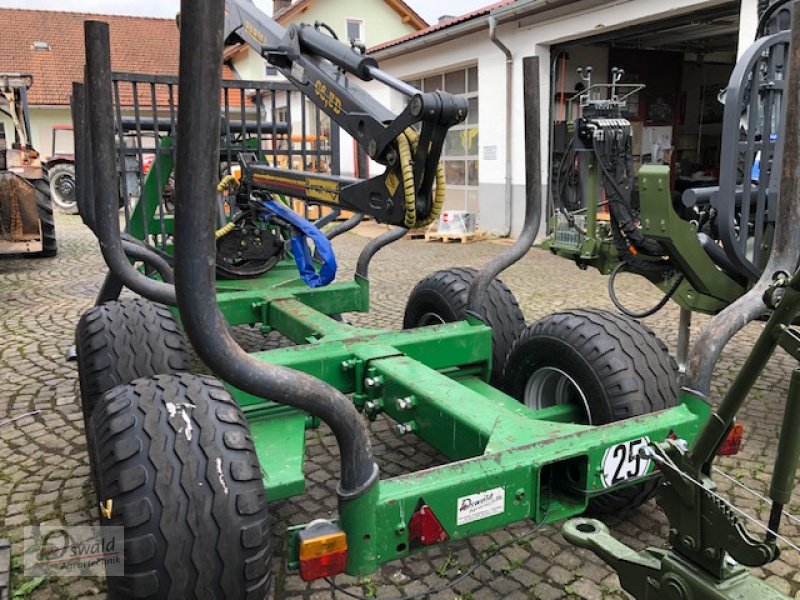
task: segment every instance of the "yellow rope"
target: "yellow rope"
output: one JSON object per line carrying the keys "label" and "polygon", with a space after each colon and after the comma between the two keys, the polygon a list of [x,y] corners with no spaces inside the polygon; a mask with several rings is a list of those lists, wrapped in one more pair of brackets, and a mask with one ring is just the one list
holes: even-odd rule
{"label": "yellow rope", "polygon": [[407,128],[397,139],[405,201],[405,215],[404,226],[410,229],[428,226],[436,220],[443,206],[445,198],[445,183],[444,170],[441,162],[437,166],[435,195],[429,215],[423,220],[418,221],[416,210],[416,195],[414,178],[412,153],[417,150],[419,141],[417,133],[411,128]]}

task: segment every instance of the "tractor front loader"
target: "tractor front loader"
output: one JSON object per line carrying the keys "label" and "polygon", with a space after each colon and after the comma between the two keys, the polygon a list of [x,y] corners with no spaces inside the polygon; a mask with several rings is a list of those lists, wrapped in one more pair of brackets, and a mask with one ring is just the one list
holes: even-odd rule
{"label": "tractor front loader", "polygon": [[45,257],[54,256],[57,250],[52,205],[47,177],[38,152],[31,147],[31,130],[27,98],[27,91],[34,81],[30,75],[7,74],[0,73],[0,112],[11,119],[14,135],[10,148],[6,147],[4,126],[0,122],[0,255],[25,255]]}

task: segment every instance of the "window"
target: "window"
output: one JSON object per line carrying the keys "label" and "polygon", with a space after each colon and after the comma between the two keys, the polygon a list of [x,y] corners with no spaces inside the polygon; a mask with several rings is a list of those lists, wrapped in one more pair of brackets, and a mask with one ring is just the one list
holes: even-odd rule
{"label": "window", "polygon": [[360,19],[354,19],[348,18],[346,21],[346,37],[348,41],[352,41],[363,44],[365,43],[364,26],[364,20]]}
{"label": "window", "polygon": [[271,65],[267,65],[266,68],[266,76],[269,77],[275,77],[279,74],[277,68]]}
{"label": "window", "polygon": [[468,115],[466,121],[451,127],[446,136],[442,154],[447,186],[447,206],[452,209],[462,209],[478,213],[479,157],[478,96],[478,71],[477,66],[465,68],[429,76],[418,80],[408,81],[409,84],[425,92],[440,90],[464,97],[468,100]]}

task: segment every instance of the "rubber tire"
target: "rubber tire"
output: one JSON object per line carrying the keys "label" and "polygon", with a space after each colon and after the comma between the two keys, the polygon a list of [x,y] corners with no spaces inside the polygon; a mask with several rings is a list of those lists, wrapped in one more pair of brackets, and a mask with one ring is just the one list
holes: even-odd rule
{"label": "rubber tire", "polygon": [[81,399],[85,421],[89,419],[95,406],[103,395],[116,386],[127,384],[142,377],[188,371],[190,367],[190,358],[184,336],[172,314],[166,306],[138,298],[108,302],[90,309],[81,316],[76,331],[76,346]]}
{"label": "rubber tire", "polygon": [[42,250],[27,255],[33,257],[53,257],[57,255],[57,245],[55,227],[55,223],[49,185],[47,181],[43,179],[32,180],[32,183],[36,191],[36,200],[41,229],[41,234]]}
{"label": "rubber tire", "polygon": [[[124,527],[125,576],[107,578],[109,598],[266,598],[270,583],[272,546],[261,470],[244,415],[224,386],[213,378],[183,373],[174,375],[159,375],[114,388],[103,397],[90,421],[91,433],[98,442],[94,449],[98,473],[98,497],[102,503],[111,500],[111,517],[100,514],[101,525]],[[187,435],[186,422],[191,424],[194,435]]]}
{"label": "rubber tire", "polygon": [[[477,269],[459,267],[438,271],[426,277],[415,286],[408,299],[404,314],[403,329],[418,327],[423,316],[429,313],[437,314],[444,322],[454,322],[467,318],[469,286],[478,273]],[[483,310],[487,323],[492,328],[492,373],[490,382],[494,385],[498,385],[507,354],[514,341],[525,326],[524,316],[514,295],[501,280],[496,279],[491,282],[486,295]]]}
{"label": "rubber tire", "polygon": [[53,166],[49,171],[50,187],[51,196],[53,203],[62,213],[71,215],[78,214],[77,199],[71,204],[62,204],[57,201],[58,194],[55,189],[55,183],[59,176],[71,176],[74,186],[75,178],[75,168],[74,164],[66,163],[60,163]]}
{"label": "rubber tire", "polygon": [[[531,375],[539,368],[546,366],[556,367],[569,374],[585,394],[593,425],[600,425],[676,406],[679,389],[677,365],[668,352],[666,347],[649,328],[629,317],[598,309],[576,309],[548,315],[524,330],[509,352],[503,375],[501,390],[522,402],[525,386]],[[644,482],[590,499],[588,513],[607,514],[638,507],[652,496],[658,484],[657,479]]]}

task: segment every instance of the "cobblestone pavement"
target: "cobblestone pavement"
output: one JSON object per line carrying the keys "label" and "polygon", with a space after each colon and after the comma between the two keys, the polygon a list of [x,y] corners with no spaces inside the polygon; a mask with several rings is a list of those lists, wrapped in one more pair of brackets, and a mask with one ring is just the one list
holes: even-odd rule
{"label": "cobblestone pavement", "polygon": [[[11,537],[18,557],[23,526],[36,523],[92,524],[97,515],[89,480],[75,365],[64,360],[80,314],[91,306],[105,270],[95,241],[76,217],[58,216],[59,256],[53,259],[0,260],[0,537]],[[506,547],[453,589],[436,593],[432,598],[538,598],[547,600],[561,598],[613,599],[628,597],[619,591],[617,576],[591,554],[568,546],[556,527],[547,526],[528,538]],[[377,256],[372,268],[373,310],[370,316],[352,315],[353,322],[399,329],[406,297],[415,283],[428,272],[453,265],[479,266],[504,249],[503,243],[483,242],[461,246],[402,240]],[[367,579],[339,578],[340,584],[356,595],[390,599],[442,586],[512,537],[530,530],[532,524],[520,524],[384,566],[381,572]],[[566,307],[589,306],[610,307],[605,288],[606,279],[593,272],[582,272],[568,263],[536,249],[502,276],[517,296],[529,323],[549,313]],[[719,461],[722,468],[762,494],[766,493],[792,360],[779,352],[752,394],[742,419],[747,437],[740,456]],[[334,439],[324,428],[308,434],[307,491],[302,497],[272,505],[275,536],[281,536],[286,527],[334,512],[338,464]],[[397,437],[384,420],[374,424],[374,447],[385,477],[436,464],[442,459],[421,440]],[[639,510],[606,521],[623,540],[637,548],[662,543],[666,536],[665,522],[652,501]],[[47,579],[27,594],[32,598],[103,597],[104,583],[101,579]],[[781,558],[759,572],[769,583],[792,597],[800,598],[800,555],[787,547]],[[295,576],[285,573],[279,556],[275,559],[276,598],[345,598],[322,581],[306,586]],[[718,400],[754,341],[760,326],[751,324],[728,348],[716,373],[714,396]],[[678,313],[671,305],[646,321],[674,350]],[[344,278],[350,274],[365,238],[350,233],[336,241]],[[720,488],[735,497],[738,505],[765,522],[769,506],[722,479]],[[658,298],[656,291],[642,292],[637,281],[620,277],[622,299],[641,306]],[[238,333],[250,348],[271,346],[278,341],[252,332]],[[14,584],[33,586],[16,566]],[[798,527],[785,525],[784,534],[796,539]],[[11,423],[3,421],[33,411],[39,412]],[[795,496],[789,510],[798,513],[800,496]],[[696,317],[694,331],[706,320]]]}

